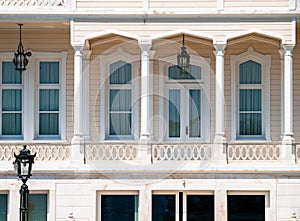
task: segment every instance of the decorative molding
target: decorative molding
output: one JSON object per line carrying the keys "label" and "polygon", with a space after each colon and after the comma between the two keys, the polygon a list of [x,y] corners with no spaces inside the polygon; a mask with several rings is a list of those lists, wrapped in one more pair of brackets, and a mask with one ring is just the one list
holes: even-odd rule
{"label": "decorative molding", "polygon": [[0,0],[0,6],[3,7],[64,7],[65,5],[65,0]]}

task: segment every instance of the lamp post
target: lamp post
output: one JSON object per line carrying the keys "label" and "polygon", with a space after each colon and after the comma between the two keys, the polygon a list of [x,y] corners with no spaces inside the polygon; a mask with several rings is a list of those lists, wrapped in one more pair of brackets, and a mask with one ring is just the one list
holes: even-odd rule
{"label": "lamp post", "polygon": [[28,221],[28,196],[29,192],[28,187],[26,184],[27,180],[32,176],[31,172],[32,168],[32,164],[34,163],[34,159],[36,155],[37,154],[31,155],[30,150],[26,148],[28,146],[24,145],[19,154],[17,156],[14,152],[14,155],[16,159],[14,162],[14,166],[16,170],[18,178],[22,180],[23,184],[22,184],[19,192],[20,194],[20,221]]}

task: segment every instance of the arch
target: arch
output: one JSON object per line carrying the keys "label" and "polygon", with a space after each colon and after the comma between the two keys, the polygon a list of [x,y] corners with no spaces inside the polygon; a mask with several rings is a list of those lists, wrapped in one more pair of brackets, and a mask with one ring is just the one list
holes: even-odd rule
{"label": "arch", "polygon": [[244,31],[231,33],[225,36],[224,41],[223,43],[226,44],[231,40],[237,38],[244,37],[248,35],[256,35],[263,36],[269,38],[277,39],[277,40],[281,41],[281,44],[285,44],[286,40],[284,36],[281,34],[276,33],[272,32],[257,30],[246,30],[248,31]]}
{"label": "arch", "polygon": [[129,38],[134,39],[138,41],[140,40],[140,37],[137,35],[127,32],[120,31],[116,30],[107,30],[105,31],[97,32],[90,34],[84,35],[82,38],[82,44],[86,43],[85,42],[95,38],[104,37],[102,36],[110,35],[112,34]]}
{"label": "arch", "polygon": [[188,29],[177,29],[177,30],[166,32],[161,33],[152,35],[150,37],[151,40],[155,40],[157,39],[169,37],[174,35],[183,34],[187,34],[196,37],[204,38],[212,41],[214,45],[216,43],[216,39],[213,35],[199,32],[195,31],[192,31]]}

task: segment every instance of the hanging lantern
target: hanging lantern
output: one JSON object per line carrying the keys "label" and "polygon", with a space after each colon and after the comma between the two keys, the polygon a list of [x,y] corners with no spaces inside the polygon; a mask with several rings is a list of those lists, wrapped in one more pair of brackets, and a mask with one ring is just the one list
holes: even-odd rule
{"label": "hanging lantern", "polygon": [[22,43],[22,36],[21,27],[24,25],[22,24],[18,24],[20,28],[20,39],[17,51],[14,52],[14,55],[13,62],[15,65],[15,70],[17,70],[21,72],[26,70],[26,67],[28,63],[28,61],[27,57],[29,57],[33,54],[30,53],[32,52],[26,51],[25,52]]}
{"label": "hanging lantern", "polygon": [[190,66],[190,56],[187,49],[184,44],[184,33],[183,36],[182,45],[181,49],[180,54],[177,55],[177,64],[180,69],[181,67],[182,72],[184,73],[188,72],[188,70]]}

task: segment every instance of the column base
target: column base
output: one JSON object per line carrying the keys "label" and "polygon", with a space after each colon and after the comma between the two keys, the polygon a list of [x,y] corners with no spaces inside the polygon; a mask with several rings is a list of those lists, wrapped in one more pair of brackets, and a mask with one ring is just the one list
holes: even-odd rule
{"label": "column base", "polygon": [[214,141],[213,156],[213,162],[216,164],[227,164],[226,147],[227,149],[227,141],[224,135],[222,134],[218,134],[217,136],[216,134]]}
{"label": "column base", "polygon": [[71,161],[75,163],[77,163],[84,162],[83,158],[84,154],[84,139],[82,135],[80,134],[74,134],[71,143]]}
{"label": "column base", "polygon": [[152,139],[153,141],[152,136],[151,134],[141,134],[139,141],[137,157],[138,164],[146,165],[150,165],[151,163],[151,157]]}
{"label": "column base", "polygon": [[295,164],[296,158],[295,160],[294,145],[295,141],[292,135],[288,134],[290,135],[284,135],[282,139],[282,159],[283,163],[291,164]]}

